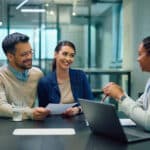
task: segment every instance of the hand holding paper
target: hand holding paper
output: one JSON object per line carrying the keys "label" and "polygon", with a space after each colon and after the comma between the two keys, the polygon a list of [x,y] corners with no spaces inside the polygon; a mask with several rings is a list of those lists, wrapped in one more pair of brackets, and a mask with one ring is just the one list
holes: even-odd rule
{"label": "hand holding paper", "polygon": [[62,114],[69,108],[75,105],[76,105],[76,103],[66,104],[56,104],[50,103],[45,107],[51,111],[51,114],[53,114],[57,115]]}

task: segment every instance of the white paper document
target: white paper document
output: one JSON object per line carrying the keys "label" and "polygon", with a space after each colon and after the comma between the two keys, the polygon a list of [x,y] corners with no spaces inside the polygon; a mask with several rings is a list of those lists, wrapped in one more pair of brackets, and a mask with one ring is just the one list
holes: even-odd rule
{"label": "white paper document", "polygon": [[75,134],[75,130],[72,128],[54,128],[48,129],[50,128],[46,128],[42,129],[44,128],[40,128],[34,129],[29,128],[27,129],[16,129],[13,131],[13,135],[73,135]]}
{"label": "white paper document", "polygon": [[56,104],[50,103],[45,107],[51,111],[51,115],[52,114],[58,115],[61,114],[66,111],[66,109],[71,107],[77,104],[78,103],[64,104]]}
{"label": "white paper document", "polygon": [[122,126],[136,126],[136,123],[130,119],[119,119]]}

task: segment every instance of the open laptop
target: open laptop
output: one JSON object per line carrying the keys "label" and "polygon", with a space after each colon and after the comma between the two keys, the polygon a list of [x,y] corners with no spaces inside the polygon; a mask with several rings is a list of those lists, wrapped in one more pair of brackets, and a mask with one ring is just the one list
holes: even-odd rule
{"label": "open laptop", "polygon": [[111,138],[119,141],[128,143],[129,142],[133,142],[145,140],[150,139],[150,132],[146,132],[142,129],[138,127],[123,127],[120,123],[117,113],[114,106],[110,104],[106,104],[90,100],[83,99],[79,99],[79,101],[83,110],[86,119],[87,119],[90,129],[91,127],[92,132],[98,134],[106,136],[111,137]]}

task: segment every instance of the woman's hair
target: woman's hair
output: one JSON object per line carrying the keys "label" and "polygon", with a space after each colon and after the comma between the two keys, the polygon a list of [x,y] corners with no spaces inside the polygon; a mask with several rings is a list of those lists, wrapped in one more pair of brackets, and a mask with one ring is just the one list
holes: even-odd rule
{"label": "woman's hair", "polygon": [[[55,52],[58,53],[61,49],[63,46],[67,46],[71,47],[76,53],[76,49],[74,44],[70,41],[64,40],[65,41],[60,41],[55,48]],[[54,57],[52,64],[52,71],[55,71],[56,69],[56,60]]]}
{"label": "woman's hair", "polygon": [[143,42],[143,46],[146,50],[149,55],[150,53],[150,36],[149,36],[145,38],[144,38],[142,42]]}

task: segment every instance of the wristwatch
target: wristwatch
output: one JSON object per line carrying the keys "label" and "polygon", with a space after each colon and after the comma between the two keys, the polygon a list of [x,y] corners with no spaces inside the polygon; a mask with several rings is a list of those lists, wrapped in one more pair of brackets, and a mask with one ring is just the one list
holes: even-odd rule
{"label": "wristwatch", "polygon": [[119,100],[122,101],[124,101],[125,98],[128,98],[124,95],[122,96],[121,96]]}
{"label": "wristwatch", "polygon": [[78,111],[79,114],[82,113],[82,109],[81,106],[78,106],[79,112]]}

